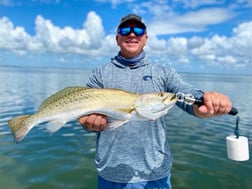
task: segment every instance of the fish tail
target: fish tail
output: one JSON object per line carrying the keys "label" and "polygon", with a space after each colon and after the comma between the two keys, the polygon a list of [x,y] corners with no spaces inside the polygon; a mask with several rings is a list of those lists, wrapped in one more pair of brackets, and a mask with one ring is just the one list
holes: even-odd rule
{"label": "fish tail", "polygon": [[11,130],[16,142],[20,142],[26,135],[33,126],[33,125],[30,119],[32,115],[20,115],[22,116],[18,116],[10,120],[8,123],[11,129]]}

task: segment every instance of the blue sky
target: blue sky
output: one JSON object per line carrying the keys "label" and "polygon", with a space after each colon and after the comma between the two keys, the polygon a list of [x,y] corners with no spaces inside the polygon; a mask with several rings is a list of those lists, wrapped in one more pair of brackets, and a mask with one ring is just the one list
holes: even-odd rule
{"label": "blue sky", "polygon": [[147,25],[149,39],[145,50],[149,60],[174,67],[180,72],[191,72],[252,74],[252,0],[236,0],[232,1],[218,0],[154,0],[150,1],[142,0],[25,0],[0,0],[0,65],[18,66],[93,68],[109,61],[111,57],[115,56],[119,49],[115,42],[115,31],[121,17],[132,12],[141,15]]}

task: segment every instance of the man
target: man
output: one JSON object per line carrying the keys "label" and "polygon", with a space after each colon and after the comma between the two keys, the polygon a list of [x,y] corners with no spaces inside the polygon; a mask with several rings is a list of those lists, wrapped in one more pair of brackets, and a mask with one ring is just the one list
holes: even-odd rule
{"label": "man", "polygon": [[[172,159],[166,135],[164,116],[154,121],[130,122],[114,130],[106,130],[107,122],[106,116],[97,114],[81,117],[79,121],[85,129],[97,132],[97,137],[96,164],[98,172],[98,187],[101,189],[134,188],[138,189],[145,188],[171,188],[170,177]],[[178,92],[189,93],[198,98],[204,97],[204,105],[199,107],[195,105],[191,106],[181,103],[176,103],[180,108],[197,117],[204,118],[226,114],[230,111],[232,106],[228,97],[222,94],[215,92],[204,92],[184,83],[174,69],[154,63],[149,63],[146,59],[143,49],[147,42],[148,38],[146,27],[141,17],[134,14],[130,14],[122,18],[117,30],[116,40],[120,50],[118,54],[108,63],[94,70],[89,79],[87,86],[94,88],[116,88],[137,93],[145,93],[165,91],[176,93]]]}

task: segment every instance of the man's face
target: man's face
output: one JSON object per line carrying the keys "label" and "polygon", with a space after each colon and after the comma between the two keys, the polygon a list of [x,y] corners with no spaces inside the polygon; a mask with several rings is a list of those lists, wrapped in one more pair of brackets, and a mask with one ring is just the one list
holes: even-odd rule
{"label": "man's face", "polygon": [[[116,38],[117,44],[121,49],[121,54],[126,58],[132,58],[138,55],[142,51],[144,46],[146,45],[148,36],[147,35],[146,33],[140,36],[135,35],[135,33],[131,31],[128,35],[124,36],[119,33],[117,34]],[[128,21],[127,23],[122,26],[125,27],[132,27],[136,26],[141,27],[138,22],[132,21]]]}

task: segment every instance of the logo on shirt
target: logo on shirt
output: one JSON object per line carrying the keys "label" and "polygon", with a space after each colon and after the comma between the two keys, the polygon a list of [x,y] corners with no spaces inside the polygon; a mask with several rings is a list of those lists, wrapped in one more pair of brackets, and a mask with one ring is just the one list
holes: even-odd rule
{"label": "logo on shirt", "polygon": [[145,81],[149,81],[152,80],[152,76],[150,75],[147,75],[143,76],[143,80]]}

